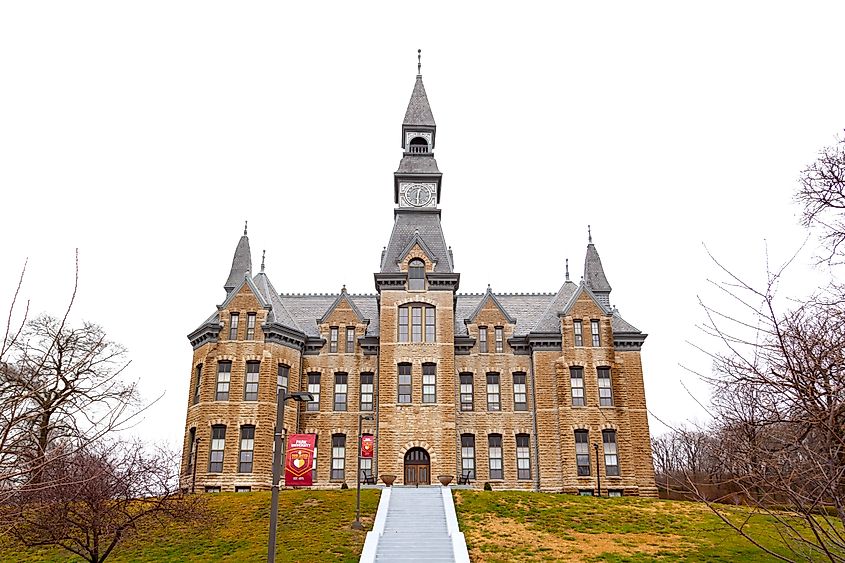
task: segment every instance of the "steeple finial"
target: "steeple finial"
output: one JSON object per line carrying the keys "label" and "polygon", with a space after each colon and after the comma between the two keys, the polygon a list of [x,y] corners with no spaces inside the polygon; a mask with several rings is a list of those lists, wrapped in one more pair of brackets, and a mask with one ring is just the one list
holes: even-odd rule
{"label": "steeple finial", "polygon": [[247,230],[248,222],[249,221],[245,220],[243,236],[247,236]]}
{"label": "steeple finial", "polygon": [[592,244],[591,228],[590,224],[589,226],[588,224],[588,243]]}
{"label": "steeple finial", "polygon": [[262,250],[261,273],[262,272],[264,272],[265,268],[265,258],[266,250]]}
{"label": "steeple finial", "polygon": [[418,49],[418,75],[421,75],[421,49]]}
{"label": "steeple finial", "polygon": [[566,281],[570,281],[569,264],[568,258],[566,258],[565,263],[565,279]]}

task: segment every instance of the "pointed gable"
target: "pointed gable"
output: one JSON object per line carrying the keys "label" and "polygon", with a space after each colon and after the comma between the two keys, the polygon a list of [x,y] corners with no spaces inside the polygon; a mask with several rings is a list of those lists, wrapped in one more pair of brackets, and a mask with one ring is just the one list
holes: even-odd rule
{"label": "pointed gable", "polygon": [[498,308],[501,315],[509,324],[515,325],[517,321],[514,317],[511,316],[492,291],[489,285],[487,291],[484,295],[481,300],[469,316],[465,318],[465,323],[469,324],[474,323],[483,310],[491,306]]}
{"label": "pointed gable", "polygon": [[267,320],[268,323],[277,323],[281,325],[295,330],[302,331],[298,324],[283,303],[268,277],[264,272],[260,272],[254,279],[255,286],[264,300],[270,305],[270,309]]}
{"label": "pointed gable", "polygon": [[435,263],[434,272],[453,272],[452,260],[442,230],[438,213],[414,211],[416,212],[397,212],[390,240],[384,252],[380,269],[381,272],[401,272],[399,265],[406,256],[414,244],[418,244]]}
{"label": "pointed gable", "polygon": [[252,293],[261,307],[269,308],[270,304],[268,300],[265,299],[261,292],[255,284],[252,278],[246,273],[239,284],[234,287],[222,304],[218,306],[218,310],[222,310],[227,309],[232,302],[240,295],[244,289]]}
{"label": "pointed gable", "polygon": [[587,285],[583,280],[576,290],[565,305],[559,312],[559,316],[563,316],[571,314],[577,303],[585,297],[592,301],[600,313],[607,315],[611,314],[610,310],[603,302]]}
{"label": "pointed gable", "polygon": [[435,123],[422,79],[422,75],[417,75],[413,91],[406,112],[402,125],[435,127]]}
{"label": "pointed gable", "polygon": [[322,324],[328,321],[329,319],[335,311],[344,309],[351,310],[355,318],[356,322],[363,323],[368,323],[370,319],[366,319],[347,292],[344,285],[341,292],[318,321],[318,324]]}

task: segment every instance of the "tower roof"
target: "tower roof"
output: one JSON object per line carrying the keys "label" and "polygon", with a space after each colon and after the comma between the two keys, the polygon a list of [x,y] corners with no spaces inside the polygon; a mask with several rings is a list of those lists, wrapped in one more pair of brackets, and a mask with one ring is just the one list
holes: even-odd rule
{"label": "tower roof", "polygon": [[252,271],[251,253],[247,233],[246,223],[243,236],[240,239],[235,250],[230,273],[224,287],[227,294],[237,287],[244,278],[246,273]]}
{"label": "tower roof", "polygon": [[597,293],[605,292],[608,293],[612,290],[604,272],[601,260],[593,242],[590,234],[588,238],[588,244],[585,258],[584,269],[584,279],[585,283],[590,290]]}
{"label": "tower roof", "polygon": [[410,101],[409,102],[403,122],[403,126],[422,126],[435,127],[435,123],[422,80],[422,76],[418,74],[416,80]]}

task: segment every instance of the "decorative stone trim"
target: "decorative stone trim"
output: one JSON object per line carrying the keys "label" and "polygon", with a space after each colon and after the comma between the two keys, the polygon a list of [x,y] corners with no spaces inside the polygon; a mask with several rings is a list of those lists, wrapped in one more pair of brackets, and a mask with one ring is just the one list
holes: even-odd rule
{"label": "decorative stone trim", "polygon": [[408,442],[400,448],[400,454],[398,460],[400,466],[404,465],[404,458],[406,453],[411,449],[417,447],[424,448],[429,455],[431,463],[437,462],[437,456],[434,450],[427,442],[415,440],[415,441]]}
{"label": "decorative stone trim", "polygon": [[403,300],[396,302],[396,307],[408,304],[417,303],[425,303],[437,307],[437,302],[434,300],[422,294],[416,294],[404,298]]}

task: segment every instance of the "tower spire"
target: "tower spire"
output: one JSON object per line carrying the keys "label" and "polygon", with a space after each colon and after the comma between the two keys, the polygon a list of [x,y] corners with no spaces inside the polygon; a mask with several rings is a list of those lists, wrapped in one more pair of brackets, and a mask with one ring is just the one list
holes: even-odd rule
{"label": "tower spire", "polygon": [[252,270],[251,253],[247,231],[247,226],[245,221],[244,233],[237,244],[233,258],[230,273],[224,287],[227,294],[234,290],[241,282]]}
{"label": "tower spire", "polygon": [[596,294],[599,299],[605,306],[609,306],[609,295],[611,288],[604,271],[602,263],[598,253],[592,241],[591,231],[588,225],[588,242],[584,265],[584,281],[587,287]]}

